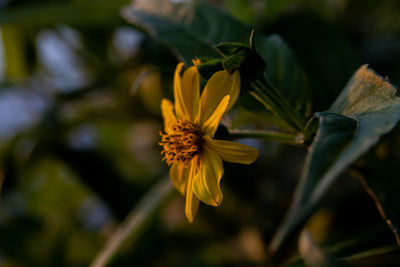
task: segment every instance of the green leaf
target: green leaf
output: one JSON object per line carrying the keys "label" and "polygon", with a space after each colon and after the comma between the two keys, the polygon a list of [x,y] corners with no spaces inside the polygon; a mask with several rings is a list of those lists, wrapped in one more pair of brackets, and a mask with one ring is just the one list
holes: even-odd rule
{"label": "green leaf", "polygon": [[257,51],[267,64],[265,73],[270,82],[277,88],[278,88],[283,96],[285,96],[289,103],[302,115],[308,116],[311,110],[310,95],[306,78],[305,73],[292,52],[288,46],[280,36],[275,34],[270,36],[267,38],[262,38],[256,39],[255,47]]}
{"label": "green leaf", "polygon": [[393,129],[400,117],[400,98],[396,96],[397,90],[386,80],[376,74],[366,66],[362,66],[354,75],[334,103],[328,112],[319,113],[315,114],[319,119],[319,128],[306,159],[301,178],[289,211],[283,223],[274,237],[270,247],[272,251],[276,251],[287,237],[300,225],[305,221],[318,205],[322,197],[331,185],[343,171],[371,147],[378,142],[381,136]]}
{"label": "green leaf", "polygon": [[194,57],[220,57],[214,46],[222,42],[238,42],[247,43],[250,35],[251,29],[209,5],[196,1],[191,1],[187,3],[174,3],[170,1],[164,1],[149,0],[145,1],[138,1],[131,5],[124,8],[122,14],[127,21],[144,29],[154,38],[167,45],[175,51],[179,59],[189,64]]}
{"label": "green leaf", "polygon": [[[171,48],[180,60],[189,64],[194,57],[221,58],[215,46],[224,42],[248,44],[252,28],[248,25],[243,24],[210,5],[199,1],[189,1],[185,3],[174,3],[170,1],[148,0],[144,1],[138,1],[131,5],[124,8],[122,14],[127,21],[147,31],[150,36]],[[302,69],[284,41],[276,35],[269,37],[256,34],[254,43],[257,51],[267,64],[267,69],[265,73],[267,77],[290,103],[294,105],[296,109],[304,111],[308,102],[308,95]]]}
{"label": "green leaf", "polygon": [[238,53],[245,52],[250,53],[250,48],[249,46],[242,43],[230,42],[226,42],[216,45],[215,47],[224,57],[228,57]]}

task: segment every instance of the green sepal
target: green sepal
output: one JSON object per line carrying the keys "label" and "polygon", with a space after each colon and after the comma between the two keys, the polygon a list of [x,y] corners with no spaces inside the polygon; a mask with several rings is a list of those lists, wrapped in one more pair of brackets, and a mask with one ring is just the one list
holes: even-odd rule
{"label": "green sepal", "polygon": [[223,66],[223,59],[205,58],[200,58],[201,64],[200,64],[197,66],[198,70],[202,77],[208,79],[216,72],[224,69]]}
{"label": "green sepal", "polygon": [[229,57],[233,55],[237,54],[243,51],[250,50],[250,48],[249,46],[242,43],[236,42],[225,42],[217,45],[215,47],[218,51],[224,58]]}
{"label": "green sepal", "polygon": [[[266,65],[264,61],[254,48],[242,43],[232,42],[227,42],[214,46],[223,57],[223,65],[224,69],[230,72],[238,68],[242,76],[242,80],[247,81],[245,85],[247,84],[261,75],[263,75]],[[252,43],[252,40],[249,41]]]}

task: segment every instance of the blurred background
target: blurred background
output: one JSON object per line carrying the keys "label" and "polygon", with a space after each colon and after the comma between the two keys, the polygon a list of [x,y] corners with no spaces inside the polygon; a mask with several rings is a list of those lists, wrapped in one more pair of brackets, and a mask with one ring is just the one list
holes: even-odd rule
{"label": "blurred background", "polygon": [[[124,20],[119,9],[130,2],[126,0],[107,1],[103,0],[0,0],[0,179],[1,183],[0,220],[0,266],[88,266],[118,225],[151,187],[168,173],[167,165],[161,161],[160,149],[157,145],[162,124],[159,107],[162,97],[171,97],[173,73],[178,60],[170,50]],[[267,252],[267,246],[287,209],[300,174],[307,149],[263,141],[241,140],[261,150],[257,163],[249,166],[226,164],[222,186],[224,201],[219,208],[202,205],[193,225],[188,223],[184,215],[184,199],[175,193],[159,209],[136,239],[123,249],[110,266],[254,266],[277,265],[297,257],[297,239],[290,240],[281,252],[272,259]],[[326,110],[358,67],[367,64],[396,85],[400,85],[400,2],[395,0],[226,0],[209,2],[241,21],[252,25],[265,34],[278,33],[285,39],[304,68],[313,102],[313,111]],[[373,201],[354,177],[345,174],[330,190],[321,208],[308,223],[317,241],[327,247],[340,243],[335,252],[354,253],[383,244],[395,245],[395,238],[380,216]],[[391,169],[399,165],[399,132],[397,128],[357,164],[361,166],[367,162],[389,162]],[[269,127],[255,114],[238,105],[227,120],[237,128]],[[390,255],[384,258],[392,263]]]}

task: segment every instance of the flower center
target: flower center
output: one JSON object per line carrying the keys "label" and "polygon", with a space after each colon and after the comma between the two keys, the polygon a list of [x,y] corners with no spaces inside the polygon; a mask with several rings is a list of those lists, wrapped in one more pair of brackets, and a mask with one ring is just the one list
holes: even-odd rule
{"label": "flower center", "polygon": [[177,120],[176,124],[172,126],[172,130],[169,134],[165,134],[160,132],[162,139],[159,145],[163,147],[161,154],[164,154],[163,160],[165,160],[169,167],[173,163],[181,162],[185,163],[192,159],[199,150],[201,146],[201,141],[202,139],[200,129],[197,125],[187,120]]}

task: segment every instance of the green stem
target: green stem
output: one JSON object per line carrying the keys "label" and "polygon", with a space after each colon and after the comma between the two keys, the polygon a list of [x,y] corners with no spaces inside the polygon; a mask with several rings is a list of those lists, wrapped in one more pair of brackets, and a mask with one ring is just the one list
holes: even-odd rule
{"label": "green stem", "polygon": [[271,131],[263,131],[241,130],[230,130],[229,132],[229,136],[233,139],[239,139],[250,138],[261,139],[294,145],[298,145],[300,144],[296,134],[286,133]]}
{"label": "green stem", "polygon": [[273,85],[264,77],[250,84],[253,89],[252,95],[269,110],[276,116],[280,118],[286,122],[291,129],[297,132],[301,132],[304,128],[306,124],[306,122]]}

